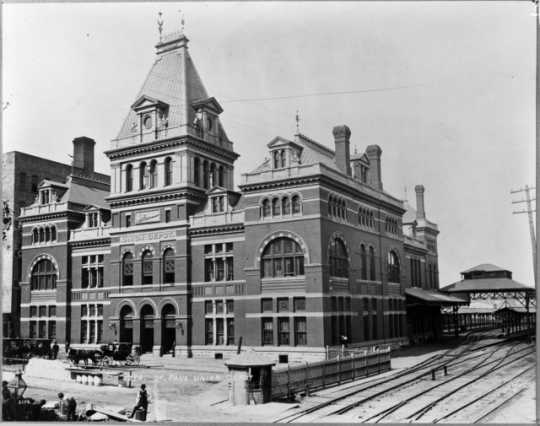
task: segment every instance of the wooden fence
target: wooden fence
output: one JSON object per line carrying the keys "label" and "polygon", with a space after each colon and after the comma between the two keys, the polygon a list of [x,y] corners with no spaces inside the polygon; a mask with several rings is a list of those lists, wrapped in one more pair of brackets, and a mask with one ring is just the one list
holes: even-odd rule
{"label": "wooden fence", "polygon": [[357,379],[381,373],[390,369],[390,347],[374,351],[356,354],[343,358],[339,358],[283,368],[272,371],[272,399],[289,398],[296,394],[303,393],[307,394],[313,390],[326,388]]}

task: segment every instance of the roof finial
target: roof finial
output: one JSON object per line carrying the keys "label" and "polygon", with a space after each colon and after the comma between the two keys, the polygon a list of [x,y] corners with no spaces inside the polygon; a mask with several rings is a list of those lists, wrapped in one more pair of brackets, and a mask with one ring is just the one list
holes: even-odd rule
{"label": "roof finial", "polygon": [[158,26],[159,38],[160,43],[162,40],[163,22],[162,15],[162,11],[158,12],[158,17],[157,22]]}
{"label": "roof finial", "polygon": [[405,184],[404,189],[404,201],[408,201],[407,196],[407,187]]}
{"label": "roof finial", "polygon": [[182,12],[180,8],[179,11],[180,15],[181,13],[181,32],[183,35],[185,23],[185,20],[183,12]]}
{"label": "roof finial", "polygon": [[300,120],[299,111],[297,108],[296,113],[295,119],[296,121],[296,129],[297,133],[301,133],[299,131],[299,126]]}

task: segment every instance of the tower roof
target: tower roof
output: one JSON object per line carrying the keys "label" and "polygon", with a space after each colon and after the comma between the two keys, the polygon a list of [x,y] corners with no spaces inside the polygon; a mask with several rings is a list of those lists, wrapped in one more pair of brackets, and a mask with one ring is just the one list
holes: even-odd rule
{"label": "tower roof", "polygon": [[[118,148],[140,143],[140,118],[138,111],[148,105],[156,105],[167,110],[166,124],[160,130],[159,138],[164,137],[168,138],[188,135],[197,136],[197,131],[195,125],[197,110],[205,105],[210,105],[216,114],[221,112],[219,105],[215,99],[209,97],[188,51],[187,45],[189,40],[182,32],[165,35],[155,47],[157,56],[141,88],[135,98],[118,134],[115,144]],[[219,122],[217,124],[226,141],[227,139]]]}

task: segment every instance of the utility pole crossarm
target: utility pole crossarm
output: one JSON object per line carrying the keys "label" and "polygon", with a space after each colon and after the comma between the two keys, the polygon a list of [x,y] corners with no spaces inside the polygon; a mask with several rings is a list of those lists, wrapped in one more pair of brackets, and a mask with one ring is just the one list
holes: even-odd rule
{"label": "utility pole crossarm", "polygon": [[533,268],[535,280],[535,285],[537,280],[536,259],[536,237],[534,225],[534,219],[533,214],[537,211],[533,207],[532,202],[536,200],[531,195],[531,191],[535,189],[535,187],[530,187],[526,184],[525,187],[517,190],[511,190],[510,193],[513,194],[520,193],[524,193],[526,199],[520,200],[512,201],[512,204],[517,204],[526,203],[526,209],[512,212],[514,214],[528,214],[529,227],[530,233],[530,237],[532,246],[533,262]]}

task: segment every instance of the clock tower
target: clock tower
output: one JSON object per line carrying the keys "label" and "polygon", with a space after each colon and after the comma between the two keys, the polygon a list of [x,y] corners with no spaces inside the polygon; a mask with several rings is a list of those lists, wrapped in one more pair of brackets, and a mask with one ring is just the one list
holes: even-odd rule
{"label": "clock tower", "polygon": [[141,88],[130,107],[118,134],[106,154],[111,162],[111,192],[108,198],[112,214],[111,245],[111,285],[116,288],[110,295],[111,303],[109,328],[114,331],[116,339],[140,345],[143,351],[161,351],[176,347],[176,351],[190,353],[190,254],[189,217],[204,207],[208,195],[213,188],[218,187],[233,191],[233,165],[238,156],[221,123],[219,117],[223,110],[216,98],[208,96],[188,51],[188,38],[181,32],[162,36],[156,47],[156,59]]}

